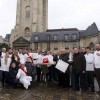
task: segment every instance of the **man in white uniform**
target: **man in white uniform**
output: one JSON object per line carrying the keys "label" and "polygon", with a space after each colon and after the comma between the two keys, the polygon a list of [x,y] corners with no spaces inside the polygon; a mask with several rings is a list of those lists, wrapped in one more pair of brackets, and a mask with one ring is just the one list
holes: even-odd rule
{"label": "man in white uniform", "polygon": [[25,61],[26,63],[27,58],[30,58],[32,63],[34,64],[33,59],[33,53],[29,50],[25,50],[25,55],[24,53]]}
{"label": "man in white uniform", "polygon": [[94,57],[93,53],[90,52],[90,48],[88,46],[86,49],[85,60],[86,58],[86,87],[88,91],[90,87],[91,88],[91,92],[94,92],[94,66],[93,65]]}
{"label": "man in white uniform", "polygon": [[2,82],[2,86],[4,86],[6,74],[7,69],[6,68],[5,64],[6,52],[6,48],[2,48],[1,57],[1,65],[0,69],[2,73],[2,77],[1,82]]}
{"label": "man in white uniform", "polygon": [[[41,75],[41,65],[37,65],[36,67],[37,73],[37,82],[41,82],[40,81],[41,77],[40,79]],[[37,64],[41,62],[40,60],[42,57],[42,51],[38,50],[37,49],[37,53],[38,53],[36,62]]]}
{"label": "man in white uniform", "polygon": [[21,50],[23,49],[19,49],[18,55],[20,59],[20,63],[24,63],[24,65],[26,61],[24,51]]}
{"label": "man in white uniform", "polygon": [[94,53],[94,63],[95,69],[96,77],[99,87],[99,92],[98,92],[100,95],[100,44],[98,44],[100,43],[96,44],[96,51]]}

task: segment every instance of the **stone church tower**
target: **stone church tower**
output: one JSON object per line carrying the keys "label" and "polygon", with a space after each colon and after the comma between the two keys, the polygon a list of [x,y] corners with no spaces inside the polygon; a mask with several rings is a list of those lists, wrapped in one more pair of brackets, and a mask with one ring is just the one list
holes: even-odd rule
{"label": "stone church tower", "polygon": [[12,46],[13,41],[14,41],[21,37],[22,37],[27,40],[30,41],[30,38],[32,34],[32,32],[45,32],[47,30],[48,26],[48,0],[17,0],[17,5],[16,20],[16,24],[14,28],[11,32],[10,42],[11,48],[13,45]]}

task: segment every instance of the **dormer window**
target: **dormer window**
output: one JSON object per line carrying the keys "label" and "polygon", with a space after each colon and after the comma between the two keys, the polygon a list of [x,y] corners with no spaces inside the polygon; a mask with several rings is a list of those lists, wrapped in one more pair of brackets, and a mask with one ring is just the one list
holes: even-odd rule
{"label": "dormer window", "polygon": [[58,35],[54,35],[54,40],[58,40]]}
{"label": "dormer window", "polygon": [[76,40],[77,38],[77,34],[73,34],[72,36],[72,40]]}
{"label": "dormer window", "polygon": [[34,39],[36,40],[34,41],[36,41],[40,40],[39,39],[38,35],[37,37],[36,35]]}
{"label": "dormer window", "polygon": [[69,34],[65,34],[64,36],[64,40],[67,41],[69,41]]}
{"label": "dormer window", "polygon": [[50,35],[48,35],[47,38],[47,40],[50,40]]}

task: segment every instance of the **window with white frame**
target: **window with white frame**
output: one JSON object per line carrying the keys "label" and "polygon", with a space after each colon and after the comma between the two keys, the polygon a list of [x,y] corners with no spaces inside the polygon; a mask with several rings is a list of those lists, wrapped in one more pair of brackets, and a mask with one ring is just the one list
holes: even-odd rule
{"label": "window with white frame", "polygon": [[36,36],[34,37],[35,41],[38,41],[40,39],[38,38],[40,37]]}
{"label": "window with white frame", "polygon": [[65,34],[64,36],[64,40],[67,41],[69,41],[69,34]]}
{"label": "window with white frame", "polygon": [[54,35],[54,40],[58,40],[58,35]]}
{"label": "window with white frame", "polygon": [[76,40],[77,38],[77,34],[73,34],[72,36],[72,40]]}
{"label": "window with white frame", "polygon": [[54,42],[54,50],[57,50],[58,48],[58,42]]}

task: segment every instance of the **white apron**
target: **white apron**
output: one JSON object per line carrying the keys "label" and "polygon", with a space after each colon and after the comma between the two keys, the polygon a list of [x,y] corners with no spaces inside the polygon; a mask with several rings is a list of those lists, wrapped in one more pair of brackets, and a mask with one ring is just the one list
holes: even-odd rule
{"label": "white apron", "polygon": [[21,54],[18,54],[19,58],[20,58],[20,62],[21,64],[25,64],[26,60],[25,55]]}
{"label": "white apron", "polygon": [[[26,74],[23,70],[19,69],[17,75],[17,76],[19,79],[19,80],[27,90],[29,86],[31,81],[32,81],[32,77],[31,76],[27,76]],[[24,67],[25,72],[26,70],[26,67]]]}
{"label": "white apron", "polygon": [[9,55],[8,60],[7,58],[7,62],[6,64],[5,59],[6,53],[2,53],[1,60],[1,65],[0,70],[3,71],[9,72],[9,68],[11,63],[11,59],[12,55]]}

